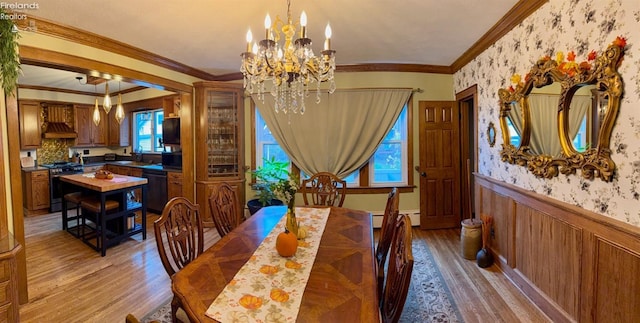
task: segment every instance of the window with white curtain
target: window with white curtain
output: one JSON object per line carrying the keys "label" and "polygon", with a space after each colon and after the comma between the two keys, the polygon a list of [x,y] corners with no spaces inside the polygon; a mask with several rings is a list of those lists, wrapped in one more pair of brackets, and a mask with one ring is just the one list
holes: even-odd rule
{"label": "window with white curtain", "polygon": [[[360,178],[360,170],[354,172],[343,179],[347,182],[348,187],[359,187],[363,186],[376,187],[385,187],[409,185],[408,180],[408,148],[408,105],[405,105],[395,124],[387,134],[378,148],[368,163],[369,176],[369,183],[361,183]],[[290,161],[288,156],[275,140],[259,112],[257,108],[254,109],[255,117],[255,164],[257,168],[262,165],[264,158],[269,159],[274,158],[278,161]],[[301,178],[309,177],[305,174],[301,174]]]}

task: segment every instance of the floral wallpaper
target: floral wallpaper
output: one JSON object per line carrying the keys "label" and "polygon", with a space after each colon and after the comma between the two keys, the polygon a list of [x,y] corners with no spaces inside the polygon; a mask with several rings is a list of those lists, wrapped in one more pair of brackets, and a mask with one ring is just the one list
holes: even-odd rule
{"label": "floral wallpaper", "polygon": [[[640,1],[636,0],[551,0],[454,75],[454,88],[457,93],[477,83],[478,89],[479,156],[478,171],[482,174],[561,201],[640,227]],[[524,167],[501,162],[502,137],[499,127],[499,106],[498,89],[509,87],[513,73],[525,75],[538,59],[546,55],[553,57],[559,51],[567,52],[574,51],[579,60],[586,58],[591,49],[601,53],[617,36],[626,37],[627,43],[624,59],[619,69],[624,83],[624,92],[618,117],[612,133],[611,145],[612,153],[611,157],[616,164],[617,170],[613,181],[585,180],[578,174],[568,176],[561,174],[552,179],[537,178]],[[491,121],[498,126],[495,147],[490,147],[486,137],[486,129]]]}

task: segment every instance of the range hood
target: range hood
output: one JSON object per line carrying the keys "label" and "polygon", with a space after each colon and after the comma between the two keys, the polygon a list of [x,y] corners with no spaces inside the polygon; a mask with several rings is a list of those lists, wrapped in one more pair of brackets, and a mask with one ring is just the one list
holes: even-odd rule
{"label": "range hood", "polygon": [[45,129],[42,135],[43,138],[58,139],[70,139],[77,138],[77,134],[73,128],[68,125],[67,120],[67,114],[72,114],[73,109],[66,106],[56,106],[51,105],[44,107],[47,109],[45,125]]}

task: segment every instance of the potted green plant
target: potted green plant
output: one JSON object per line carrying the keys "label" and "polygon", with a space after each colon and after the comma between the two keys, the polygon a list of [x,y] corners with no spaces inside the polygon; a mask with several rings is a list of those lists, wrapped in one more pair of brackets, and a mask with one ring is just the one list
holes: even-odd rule
{"label": "potted green plant", "polygon": [[289,167],[289,162],[284,162],[276,161],[274,157],[270,159],[263,159],[263,165],[252,171],[251,172],[252,178],[255,182],[252,187],[256,193],[255,198],[248,201],[247,204],[250,214],[253,214],[258,211],[261,207],[275,205],[283,205],[283,201],[278,198],[274,190],[279,182],[288,181],[290,176]]}
{"label": "potted green plant", "polygon": [[[16,86],[18,77],[20,70],[20,64],[17,39],[19,38],[19,34],[12,20],[8,19],[0,19],[0,84],[4,90],[5,94],[8,95],[12,93]],[[0,14],[3,16],[7,16],[6,10],[0,9]]]}

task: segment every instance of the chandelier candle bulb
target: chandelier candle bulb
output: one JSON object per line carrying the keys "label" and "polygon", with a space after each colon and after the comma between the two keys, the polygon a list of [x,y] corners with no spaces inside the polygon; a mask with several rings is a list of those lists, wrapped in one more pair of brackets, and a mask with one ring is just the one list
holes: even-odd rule
{"label": "chandelier candle bulb", "polygon": [[251,52],[252,47],[251,49],[252,35],[251,30],[249,29],[246,35],[247,47],[247,52]]}
{"label": "chandelier candle bulb", "polygon": [[325,42],[325,50],[330,50],[330,39],[332,35],[332,31],[330,26],[328,23],[325,30],[325,35],[326,39]]}
{"label": "chandelier candle bulb", "polygon": [[265,18],[264,26],[265,28],[265,37],[266,39],[270,39],[270,38],[271,18],[270,17],[268,13]]}
{"label": "chandelier candle bulb", "polygon": [[300,17],[301,33],[301,38],[306,38],[306,33],[307,17],[305,12],[303,10]]}

